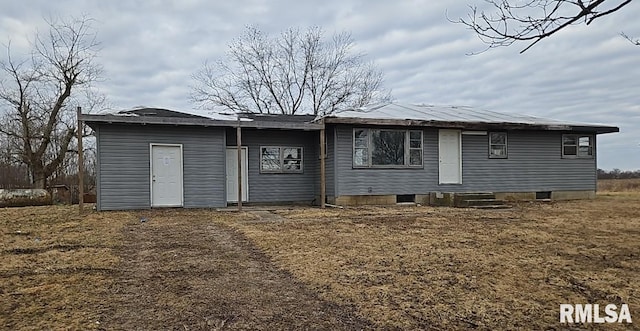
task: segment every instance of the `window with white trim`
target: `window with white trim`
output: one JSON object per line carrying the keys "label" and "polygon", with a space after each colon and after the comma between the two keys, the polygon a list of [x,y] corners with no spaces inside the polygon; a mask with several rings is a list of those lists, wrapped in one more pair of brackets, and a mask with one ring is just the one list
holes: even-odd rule
{"label": "window with white trim", "polygon": [[260,149],[261,160],[260,171],[262,173],[301,173],[303,170],[303,147],[266,146],[262,146]]}
{"label": "window with white trim", "polygon": [[421,167],[423,164],[423,134],[421,130],[372,129],[361,128],[353,129],[353,167],[388,167],[392,168],[411,167]]}
{"label": "window with white trim", "polygon": [[562,156],[566,158],[593,158],[593,137],[590,135],[586,135],[566,134],[562,136]]}
{"label": "window with white trim", "polygon": [[489,158],[508,158],[507,137],[507,132],[489,132]]}

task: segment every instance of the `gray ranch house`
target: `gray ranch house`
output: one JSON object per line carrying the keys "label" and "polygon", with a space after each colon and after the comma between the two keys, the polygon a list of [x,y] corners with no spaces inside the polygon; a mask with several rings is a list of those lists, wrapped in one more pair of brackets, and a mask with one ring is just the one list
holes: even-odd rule
{"label": "gray ranch house", "polygon": [[291,203],[352,205],[357,204],[392,204],[400,202],[435,203],[444,196],[466,193],[489,192],[501,199],[577,199],[594,197],[596,189],[596,134],[619,132],[615,126],[574,123],[460,107],[392,104],[340,111],[324,117],[250,114],[232,115],[213,112],[189,112],[147,108],[104,114],[83,114],[80,119],[95,130],[97,145],[97,210],[141,209],[159,207],[207,208],[227,206],[242,201],[248,203]]}

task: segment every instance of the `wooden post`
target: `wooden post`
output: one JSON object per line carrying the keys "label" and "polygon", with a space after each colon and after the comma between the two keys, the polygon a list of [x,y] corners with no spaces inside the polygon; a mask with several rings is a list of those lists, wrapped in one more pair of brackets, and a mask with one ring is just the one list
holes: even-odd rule
{"label": "wooden post", "polygon": [[238,200],[237,204],[238,208],[238,211],[242,211],[242,167],[242,159],[241,138],[241,134],[240,119],[238,116],[238,123],[236,135],[237,145],[237,164],[238,186]]}
{"label": "wooden post", "polygon": [[77,143],[78,151],[78,181],[79,209],[79,213],[82,214],[83,212],[83,207],[84,185],[84,181],[83,174],[84,170],[83,145],[83,124],[81,118],[82,111],[81,107],[77,107],[77,133],[78,145]]}
{"label": "wooden post", "polygon": [[320,204],[321,208],[325,208],[326,192],[326,168],[325,161],[326,157],[325,130],[324,118],[322,121],[322,127],[320,131]]}

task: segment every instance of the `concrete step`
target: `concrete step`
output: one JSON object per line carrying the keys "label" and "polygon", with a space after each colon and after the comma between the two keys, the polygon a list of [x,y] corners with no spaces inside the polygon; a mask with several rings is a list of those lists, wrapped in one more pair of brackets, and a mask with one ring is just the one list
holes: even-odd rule
{"label": "concrete step", "polygon": [[488,210],[510,209],[513,207],[513,206],[505,204],[497,204],[495,205],[491,205],[473,206],[469,206],[469,208],[479,209]]}
{"label": "concrete step", "polygon": [[459,206],[462,207],[485,206],[496,205],[506,204],[504,200],[498,200],[494,198],[489,198],[485,199],[474,199],[464,200],[460,201]]}
{"label": "concrete step", "polygon": [[461,199],[482,199],[495,198],[495,197],[494,193],[486,192],[471,192],[469,193],[455,193],[455,196]]}
{"label": "concrete step", "polygon": [[476,200],[486,200],[495,199],[495,195],[492,193],[476,192],[471,193],[455,193],[453,201],[454,206],[461,207],[466,207],[470,205],[465,201]]}
{"label": "concrete step", "polygon": [[495,196],[493,193],[479,192],[472,192],[468,193],[456,193],[454,196],[454,206],[459,207],[467,207],[475,205],[482,205],[499,204],[499,202],[495,202]]}

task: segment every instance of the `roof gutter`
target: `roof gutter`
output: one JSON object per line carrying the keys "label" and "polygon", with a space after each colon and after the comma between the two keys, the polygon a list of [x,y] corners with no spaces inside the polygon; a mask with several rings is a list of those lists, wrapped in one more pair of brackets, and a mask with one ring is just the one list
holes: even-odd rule
{"label": "roof gutter", "polygon": [[619,132],[619,128],[612,126],[596,126],[561,124],[535,124],[523,123],[501,122],[472,122],[450,121],[419,120],[403,119],[374,119],[346,117],[325,117],[324,120],[326,124],[342,124],[365,125],[405,126],[415,126],[445,128],[476,130],[518,130],[541,131],[563,131],[590,132],[598,134]]}
{"label": "roof gutter", "polygon": [[253,120],[249,121],[225,120],[215,120],[204,118],[188,118],[137,116],[119,116],[110,114],[106,115],[88,114],[84,114],[79,118],[86,123],[91,126],[103,124],[111,124],[115,123],[148,125],[175,125],[190,126],[213,127],[236,127],[266,129],[283,129],[306,130],[319,130],[324,126],[320,123],[302,122],[282,122]]}

